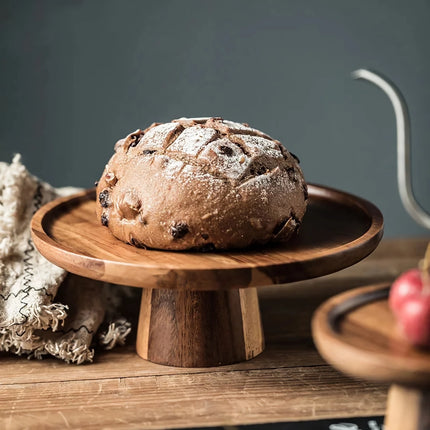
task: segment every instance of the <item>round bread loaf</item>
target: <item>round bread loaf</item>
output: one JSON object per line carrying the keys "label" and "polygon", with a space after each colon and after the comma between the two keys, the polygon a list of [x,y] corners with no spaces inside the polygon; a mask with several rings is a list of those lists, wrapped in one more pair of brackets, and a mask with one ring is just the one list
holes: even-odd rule
{"label": "round bread loaf", "polygon": [[106,167],[97,185],[97,218],[119,239],[135,246],[171,250],[197,250],[206,251],[246,247],[255,244],[265,244],[272,241],[286,241],[296,232],[306,211],[307,189],[297,158],[283,147],[280,142],[247,125],[216,118],[181,118],[165,124],[154,123],[144,131],[138,130],[115,143],[115,152]]}

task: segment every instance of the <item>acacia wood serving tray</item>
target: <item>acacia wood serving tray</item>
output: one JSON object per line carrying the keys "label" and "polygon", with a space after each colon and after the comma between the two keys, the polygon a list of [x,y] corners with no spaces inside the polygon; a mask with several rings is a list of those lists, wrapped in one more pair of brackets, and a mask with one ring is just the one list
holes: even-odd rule
{"label": "acacia wood serving tray", "polygon": [[408,343],[397,326],[397,322],[388,305],[389,285],[377,285],[351,290],[331,298],[321,305],[314,314],[312,325],[313,336],[317,347],[321,355],[336,368],[352,376],[368,380],[391,384],[386,419],[387,428],[391,430],[417,430],[430,428],[430,350],[415,347]]}
{"label": "acacia wood serving tray", "polygon": [[107,228],[103,227],[95,215],[95,190],[91,189],[72,196],[58,199],[42,207],[34,216],[31,227],[33,239],[40,252],[53,263],[73,273],[83,276],[115,283],[139,287],[202,290],[251,287],[296,281],[320,276],[331,273],[356,263],[373,251],[381,239],[383,230],[383,219],[381,213],[373,204],[352,195],[322,186],[309,185],[309,205],[298,237],[283,246],[271,246],[255,249],[212,253],[148,250],[140,249],[122,242],[114,237]]}
{"label": "acacia wood serving tray", "polygon": [[192,252],[174,252],[140,249],[119,241],[100,223],[95,214],[95,190],[88,190],[70,197],[57,199],[41,208],[33,217],[31,228],[35,245],[48,260],[72,273],[99,280],[143,288],[137,340],[137,351],[140,356],[157,363],[187,367],[215,366],[251,359],[264,350],[264,340],[256,287],[295,281],[328,274],[356,263],[374,250],[382,237],[383,221],[381,213],[373,204],[349,194],[312,184],[309,188],[309,204],[300,232],[296,238],[285,245],[235,251],[206,253]]}

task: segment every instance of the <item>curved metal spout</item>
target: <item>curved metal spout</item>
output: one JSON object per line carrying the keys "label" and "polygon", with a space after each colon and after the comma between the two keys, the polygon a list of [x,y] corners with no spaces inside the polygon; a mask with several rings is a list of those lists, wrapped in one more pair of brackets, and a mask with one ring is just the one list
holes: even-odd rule
{"label": "curved metal spout", "polygon": [[365,69],[357,69],[352,74],[353,79],[362,79],[371,82],[383,90],[389,98],[393,106],[396,118],[397,140],[397,170],[398,188],[401,200],[405,209],[415,221],[424,227],[430,229],[430,214],[421,207],[415,198],[412,187],[411,178],[410,147],[410,120],[407,105],[401,93],[394,84],[390,82],[385,78],[378,74]]}

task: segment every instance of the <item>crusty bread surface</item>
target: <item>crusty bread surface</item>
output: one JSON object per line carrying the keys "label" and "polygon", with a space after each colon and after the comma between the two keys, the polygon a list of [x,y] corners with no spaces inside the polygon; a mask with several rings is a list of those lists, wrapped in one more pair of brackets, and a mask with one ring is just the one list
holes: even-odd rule
{"label": "crusty bread surface", "polygon": [[119,239],[138,247],[172,250],[192,250],[209,251],[248,247],[252,245],[262,245],[272,241],[287,241],[298,229],[305,213],[308,195],[305,181],[297,158],[283,147],[280,142],[248,125],[211,117],[213,118],[181,118],[165,124],[154,123],[145,130],[138,130],[116,143],[114,154],[108,163],[97,185],[97,218]]}

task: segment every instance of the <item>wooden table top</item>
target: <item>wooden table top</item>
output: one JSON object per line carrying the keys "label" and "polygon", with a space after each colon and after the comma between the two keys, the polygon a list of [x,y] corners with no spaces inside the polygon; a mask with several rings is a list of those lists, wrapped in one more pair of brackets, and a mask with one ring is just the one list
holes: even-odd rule
{"label": "wooden table top", "polygon": [[55,359],[29,360],[4,353],[0,354],[0,429],[56,429],[60,428],[111,429],[172,428],[236,425],[329,418],[384,415],[387,386],[354,380],[337,372],[323,361],[314,348],[310,332],[310,318],[317,306],[329,297],[347,289],[391,280],[403,270],[415,266],[424,253],[429,238],[384,240],[372,255],[354,266],[329,276],[281,286],[259,288],[260,304],[267,345],[265,351],[258,357],[248,362],[216,368],[186,369],[163,366],[144,361],[135,354],[132,338],[129,346],[106,352],[97,351],[94,364],[79,366],[67,365]]}

